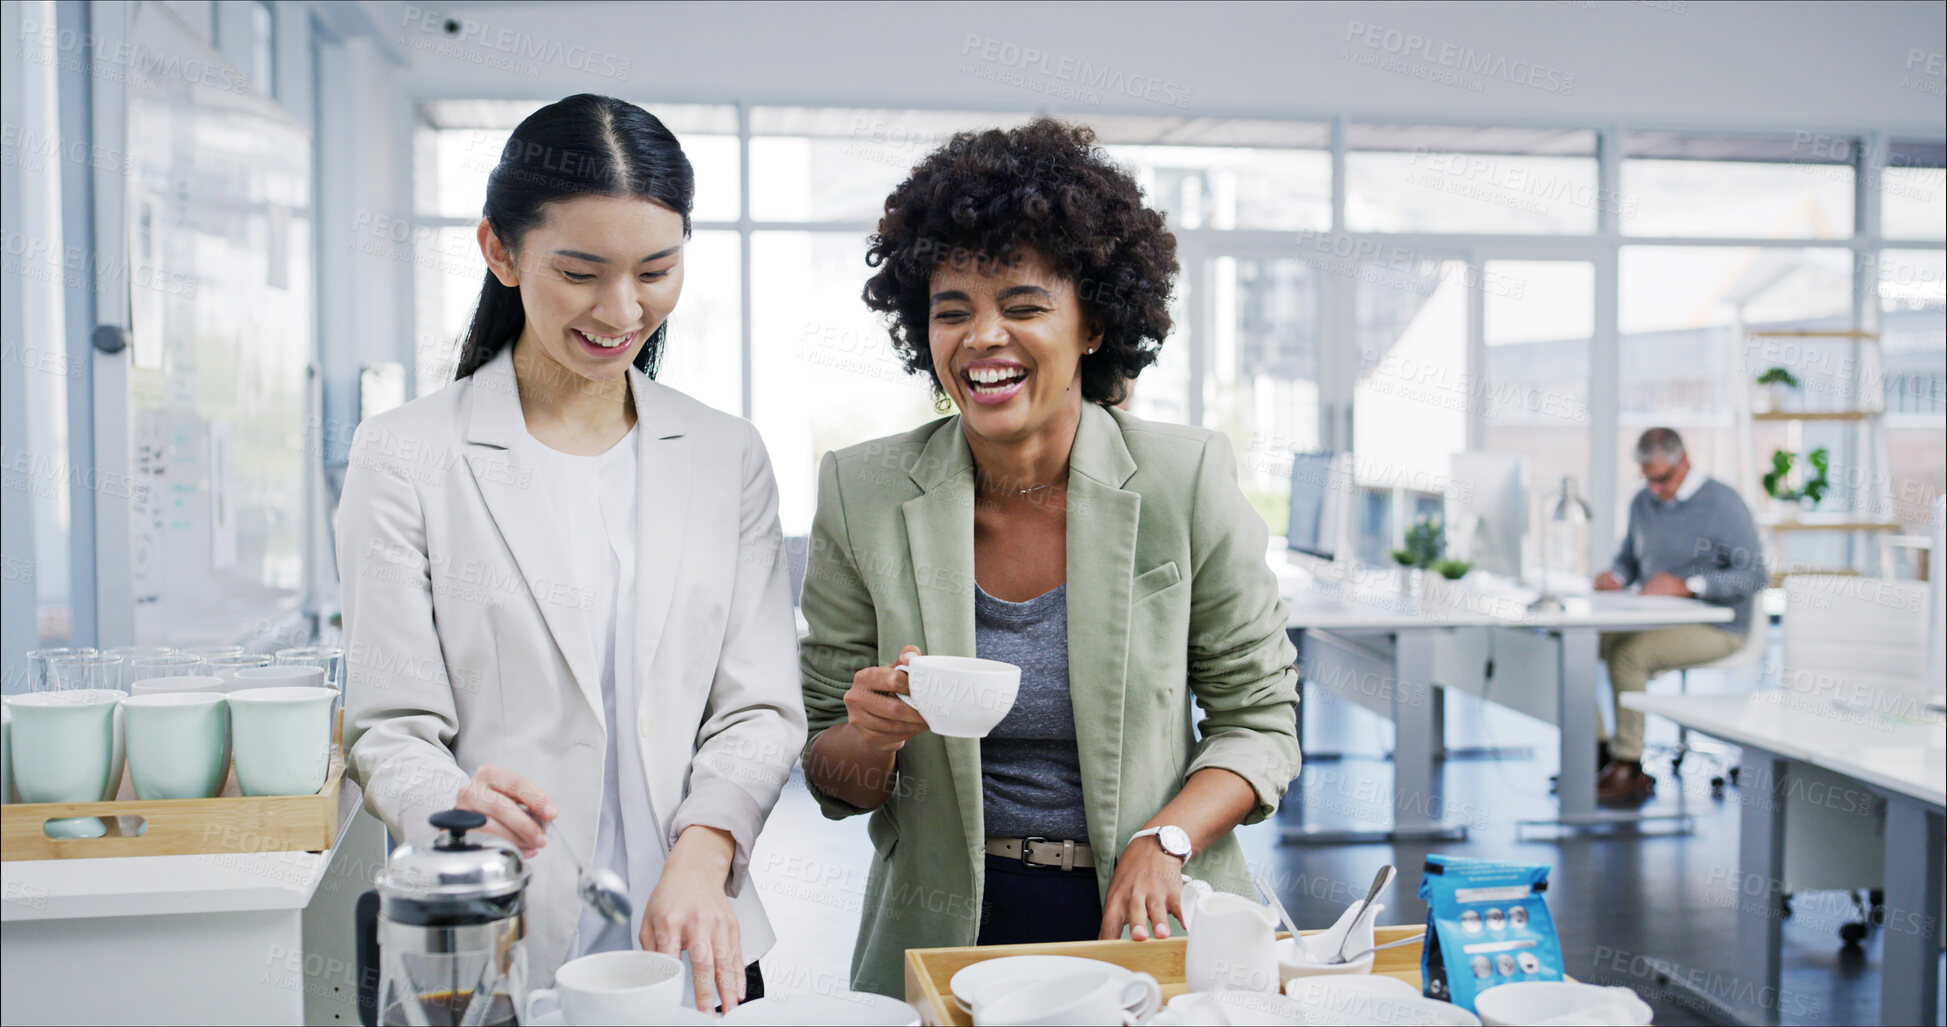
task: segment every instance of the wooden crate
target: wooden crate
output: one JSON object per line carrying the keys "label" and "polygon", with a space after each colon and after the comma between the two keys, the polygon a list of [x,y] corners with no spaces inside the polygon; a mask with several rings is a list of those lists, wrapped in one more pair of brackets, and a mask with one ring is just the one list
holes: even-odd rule
{"label": "wooden crate", "polygon": [[[232,767],[221,793],[212,799],[136,800],[126,771],[118,797],[111,801],[0,805],[0,861],[287,851],[326,851],[334,841],[345,768],[342,750],[342,712],[334,728],[334,744],[326,780],[320,792],[314,795],[250,797],[241,795]],[[83,816],[143,818],[145,832],[136,836],[133,820],[110,819],[107,834],[93,839],[58,839],[47,837],[42,828],[48,819]]]}
{"label": "wooden crate", "polygon": [[[953,975],[970,964],[990,959],[1018,955],[1067,955],[1100,960],[1154,976],[1161,985],[1164,1002],[1187,991],[1184,968],[1187,938],[1175,937],[1166,940],[1134,941],[1091,941],[1029,945],[908,949],[905,962],[906,1000],[921,1010],[925,1024],[971,1027],[972,1019],[953,1001],[950,984]],[[1422,986],[1420,972],[1421,946],[1416,944],[1376,952],[1373,973],[1398,978],[1419,991]],[[1383,944],[1420,933],[1424,925],[1377,926],[1374,944]]]}

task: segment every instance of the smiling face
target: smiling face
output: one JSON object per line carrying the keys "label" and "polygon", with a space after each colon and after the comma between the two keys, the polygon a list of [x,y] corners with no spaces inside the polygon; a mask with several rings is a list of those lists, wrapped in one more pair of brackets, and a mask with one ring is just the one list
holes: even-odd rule
{"label": "smiling face", "polygon": [[670,208],[646,199],[588,195],[548,205],[545,221],[528,231],[511,254],[483,220],[477,232],[488,265],[501,283],[519,288],[526,321],[519,343],[534,347],[568,373],[597,383],[619,379],[676,305],[683,283],[683,216]]}
{"label": "smiling face", "polygon": [[961,412],[966,431],[972,436],[996,443],[1018,443],[1064,424],[1072,425],[1082,406],[1079,360],[1101,344],[1101,332],[1087,321],[1074,284],[1054,274],[1040,255],[1028,250],[1012,266],[986,260],[969,267],[942,266],[933,273],[929,291],[929,346],[937,380]]}

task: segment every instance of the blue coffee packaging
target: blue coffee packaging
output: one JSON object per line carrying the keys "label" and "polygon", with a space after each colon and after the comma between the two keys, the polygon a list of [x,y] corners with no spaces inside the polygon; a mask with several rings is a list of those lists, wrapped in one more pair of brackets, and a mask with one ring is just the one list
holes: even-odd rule
{"label": "blue coffee packaging", "polygon": [[1559,940],[1543,895],[1550,867],[1544,864],[1521,864],[1431,854],[1417,895],[1428,903],[1427,931],[1421,960],[1425,996],[1448,1001],[1472,1012],[1479,993],[1503,983],[1563,980],[1563,962]]}

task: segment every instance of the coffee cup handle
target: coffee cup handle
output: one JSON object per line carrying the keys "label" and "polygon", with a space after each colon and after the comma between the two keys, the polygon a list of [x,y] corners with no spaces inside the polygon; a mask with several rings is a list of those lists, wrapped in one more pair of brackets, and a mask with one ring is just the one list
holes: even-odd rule
{"label": "coffee cup handle", "polygon": [[534,989],[529,992],[521,1020],[522,1024],[532,1024],[538,1022],[537,1007],[543,1000],[551,1002],[559,1009],[559,1003],[556,989],[550,988]]}
{"label": "coffee cup handle", "polygon": [[[1134,1021],[1139,1021],[1156,1013],[1161,1006],[1161,991],[1159,981],[1152,975],[1142,972],[1131,972],[1122,988],[1122,1004]],[[1137,998],[1136,1005],[1131,1005],[1131,998]]]}

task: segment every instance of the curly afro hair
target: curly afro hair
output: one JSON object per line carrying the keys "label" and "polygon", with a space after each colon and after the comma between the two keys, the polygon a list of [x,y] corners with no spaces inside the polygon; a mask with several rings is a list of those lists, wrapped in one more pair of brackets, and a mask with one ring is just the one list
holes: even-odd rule
{"label": "curly afro hair", "polygon": [[894,347],[909,372],[930,374],[939,388],[928,339],[930,279],[940,265],[1014,263],[1027,249],[1038,253],[1058,276],[1075,284],[1087,323],[1102,330],[1102,345],[1079,365],[1083,394],[1091,402],[1114,404],[1126,399],[1129,382],[1155,361],[1172,324],[1168,309],[1178,269],[1176,242],[1162,215],[1144,205],[1140,186],[1095,147],[1093,130],[1042,118],[1013,129],[959,133],[919,163],[889,197],[865,259],[876,270],[863,289],[865,304],[883,315]]}

